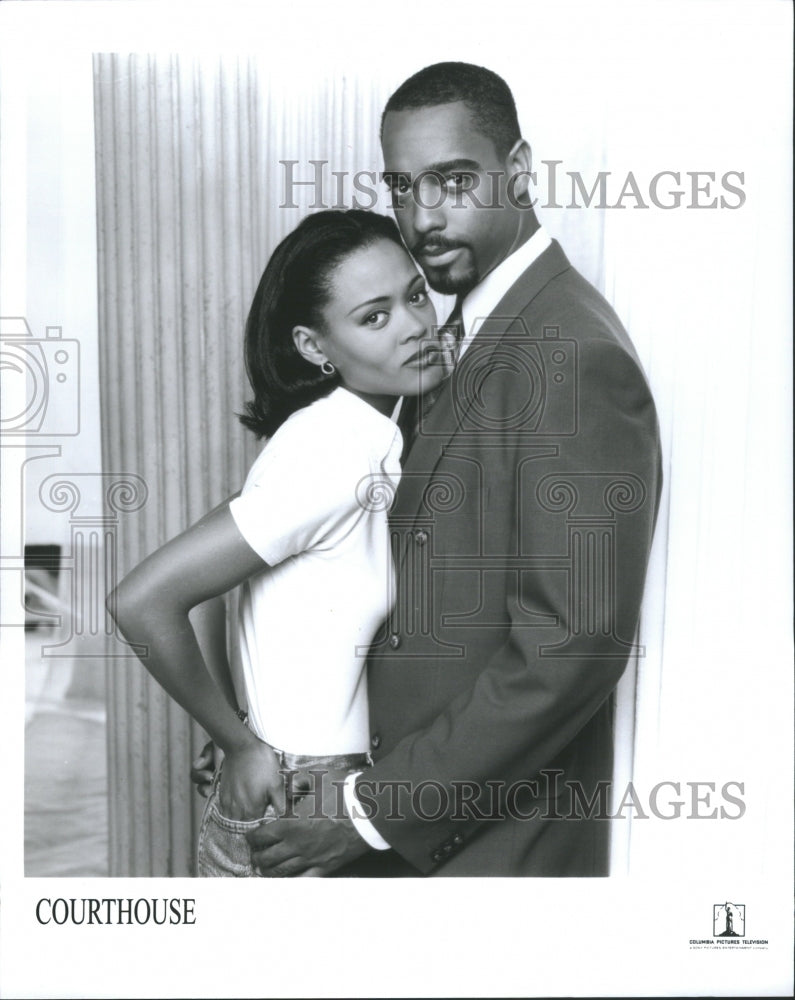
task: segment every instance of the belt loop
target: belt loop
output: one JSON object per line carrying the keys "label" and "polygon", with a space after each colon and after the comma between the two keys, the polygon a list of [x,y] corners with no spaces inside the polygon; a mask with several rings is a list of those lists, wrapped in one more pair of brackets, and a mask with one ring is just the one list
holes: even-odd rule
{"label": "belt loop", "polygon": [[285,751],[275,747],[266,741],[263,741],[272,751],[276,756],[278,762],[281,768],[285,768],[289,765],[286,764],[286,753]]}

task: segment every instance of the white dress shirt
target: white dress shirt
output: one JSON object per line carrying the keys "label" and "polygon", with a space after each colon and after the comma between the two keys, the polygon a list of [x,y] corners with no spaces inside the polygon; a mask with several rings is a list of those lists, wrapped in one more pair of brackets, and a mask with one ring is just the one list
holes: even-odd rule
{"label": "white dress shirt", "polygon": [[462,324],[464,333],[458,353],[459,360],[479,330],[483,323],[491,314],[504,296],[522,274],[551,244],[551,239],[544,227],[540,226],[535,233],[523,244],[504,260],[467,294],[462,304]]}

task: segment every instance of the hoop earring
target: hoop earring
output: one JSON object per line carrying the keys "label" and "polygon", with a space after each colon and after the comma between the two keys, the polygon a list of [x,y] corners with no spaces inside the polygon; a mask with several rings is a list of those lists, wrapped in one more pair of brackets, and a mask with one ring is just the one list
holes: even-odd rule
{"label": "hoop earring", "polygon": [[327,376],[335,375],[336,370],[333,364],[328,361],[326,361],[321,364],[320,368],[322,373]]}

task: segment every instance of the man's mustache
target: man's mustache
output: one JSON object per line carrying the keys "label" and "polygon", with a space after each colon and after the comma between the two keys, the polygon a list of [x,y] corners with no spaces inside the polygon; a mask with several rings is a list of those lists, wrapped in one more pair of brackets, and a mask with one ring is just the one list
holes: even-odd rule
{"label": "man's mustache", "polygon": [[411,249],[412,254],[416,257],[431,254],[438,254],[447,251],[457,249],[466,248],[468,244],[458,241],[448,239],[443,237],[436,236],[415,244]]}

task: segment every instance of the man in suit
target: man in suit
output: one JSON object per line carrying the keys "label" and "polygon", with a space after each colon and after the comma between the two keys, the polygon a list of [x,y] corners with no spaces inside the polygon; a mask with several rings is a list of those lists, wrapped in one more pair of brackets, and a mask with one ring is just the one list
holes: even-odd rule
{"label": "man in suit", "polygon": [[373,768],[345,782],[345,810],[299,800],[297,815],[259,828],[250,838],[255,862],[265,874],[470,875],[586,876],[608,874],[608,788],[613,773],[613,692],[633,650],[661,483],[659,438],[654,403],[632,344],[609,303],[572,268],[558,244],[540,227],[532,206],[530,148],[521,137],[511,91],[495,73],[463,63],[442,63],[417,72],[390,97],[381,123],[385,170],[402,236],[433,288],[456,297],[457,364],[431,407],[423,407],[390,516],[397,574],[396,608],[369,653],[368,672]]}

